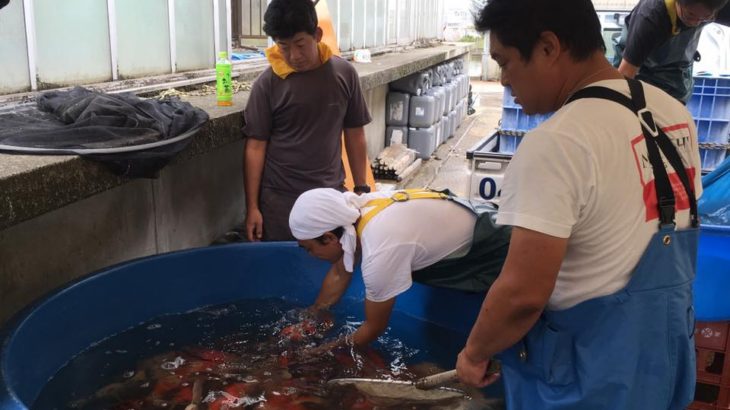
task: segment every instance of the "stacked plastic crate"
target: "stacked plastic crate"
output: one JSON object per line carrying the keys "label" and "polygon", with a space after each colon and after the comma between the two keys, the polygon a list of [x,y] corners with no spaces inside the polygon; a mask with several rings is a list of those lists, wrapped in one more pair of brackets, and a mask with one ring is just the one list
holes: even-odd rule
{"label": "stacked plastic crate", "polygon": [[688,408],[692,410],[713,410],[730,409],[730,346],[728,339],[728,333],[730,329],[730,322],[697,322],[695,329],[695,341],[697,357],[697,381],[694,401]]}
{"label": "stacked plastic crate", "polygon": [[539,115],[541,114],[528,115],[523,112],[521,105],[515,102],[515,97],[512,95],[510,87],[505,87],[503,94],[503,106],[499,132],[500,136],[500,153],[509,154],[513,154],[519,145],[525,133],[529,131],[550,117],[552,114]]}
{"label": "stacked plastic crate", "polygon": [[730,77],[703,77],[696,77],[692,96],[687,106],[695,121],[698,133],[703,172],[710,172],[726,158],[727,152],[730,147],[728,143],[730,139]]}
{"label": "stacked plastic crate", "polygon": [[452,136],[466,115],[467,107],[466,98],[469,86],[468,76],[464,74],[464,59],[458,58],[426,69],[390,83],[390,89],[386,103],[386,127],[385,146],[395,143],[401,143],[418,152],[419,158],[428,159],[440,144]]}

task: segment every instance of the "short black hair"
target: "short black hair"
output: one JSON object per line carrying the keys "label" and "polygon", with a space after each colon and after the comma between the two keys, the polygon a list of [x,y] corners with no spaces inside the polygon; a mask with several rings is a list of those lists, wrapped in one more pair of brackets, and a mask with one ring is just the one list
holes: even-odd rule
{"label": "short black hair", "polygon": [[534,47],[542,33],[548,31],[555,33],[562,45],[566,47],[573,58],[578,61],[586,60],[598,50],[605,52],[606,48],[601,33],[601,25],[591,0],[488,0],[487,4],[475,15],[475,28],[481,32],[492,31],[504,46],[516,47],[525,61],[530,61]]}
{"label": "short black hair", "polygon": [[677,0],[682,5],[689,5],[700,4],[714,11],[718,11],[728,3],[728,0]]}
{"label": "short black hair", "polygon": [[[344,232],[344,227],[337,227],[337,228],[331,231],[330,232],[334,233],[337,238],[339,239],[343,236]],[[315,238],[318,242],[323,243],[324,243],[324,234],[319,237]]]}
{"label": "short black hair", "polygon": [[265,12],[263,29],[266,34],[274,39],[284,39],[293,37],[296,33],[305,32],[311,35],[315,34],[318,23],[317,15],[314,4],[311,0],[272,0]]}

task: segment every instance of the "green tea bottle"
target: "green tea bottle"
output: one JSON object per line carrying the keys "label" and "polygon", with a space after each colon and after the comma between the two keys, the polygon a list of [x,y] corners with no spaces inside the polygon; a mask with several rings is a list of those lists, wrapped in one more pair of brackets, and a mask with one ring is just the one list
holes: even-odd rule
{"label": "green tea bottle", "polygon": [[232,63],[228,60],[227,51],[220,51],[216,63],[216,86],[217,106],[229,106],[233,105],[232,100],[233,94],[232,77],[231,79],[232,67]]}

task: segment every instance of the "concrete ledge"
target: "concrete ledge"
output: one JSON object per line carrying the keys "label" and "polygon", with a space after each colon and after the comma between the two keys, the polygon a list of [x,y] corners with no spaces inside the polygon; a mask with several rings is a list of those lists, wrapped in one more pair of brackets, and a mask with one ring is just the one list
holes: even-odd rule
{"label": "concrete ledge", "polygon": [[[128,179],[115,176],[97,163],[73,156],[37,156],[0,154],[0,230],[77,201],[132,181]],[[392,53],[374,57],[372,63],[366,64],[353,63],[361,77],[361,83],[364,90],[371,90],[397,79],[446,60],[466,54],[469,49],[467,43],[415,49],[398,53]],[[248,91],[234,95],[234,107],[216,107],[214,97],[190,97],[185,99],[209,113],[211,119],[194,139],[191,146],[173,160],[173,164],[204,154],[222,146],[241,139],[242,112],[248,98]]]}

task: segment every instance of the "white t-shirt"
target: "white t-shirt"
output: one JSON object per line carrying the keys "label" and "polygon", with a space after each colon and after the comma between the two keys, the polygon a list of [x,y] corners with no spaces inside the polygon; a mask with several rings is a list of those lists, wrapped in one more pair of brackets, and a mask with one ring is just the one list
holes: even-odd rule
{"label": "white t-shirt", "polygon": [[[599,99],[582,99],[564,106],[548,120],[526,135],[506,171],[497,223],[522,227],[560,238],[569,238],[567,251],[558,275],[557,282],[548,304],[548,310],[563,310],[586,300],[615,293],[626,286],[634,269],[652,236],[659,230],[653,175],[638,119],[632,112],[618,103]],[[657,88],[644,83],[647,104],[655,120],[677,147],[690,179],[694,180],[696,196],[701,194],[700,162],[695,125],[691,116],[684,106]],[[678,203],[676,219],[680,229],[689,226],[689,202],[676,174],[665,160]],[[607,80],[591,84],[611,88],[629,96],[628,85],[625,80]]]}
{"label": "white t-shirt", "polygon": [[[432,199],[414,199],[392,204],[373,217],[364,228],[360,239],[362,252],[361,268],[366,291],[366,299],[377,302],[384,301],[394,297],[410,288],[412,284],[412,272],[430,266],[455,252],[467,249],[471,246],[476,217],[472,212],[460,205],[448,200]],[[381,196],[389,198],[394,192],[386,192]],[[372,208],[363,208],[362,215]]]}

